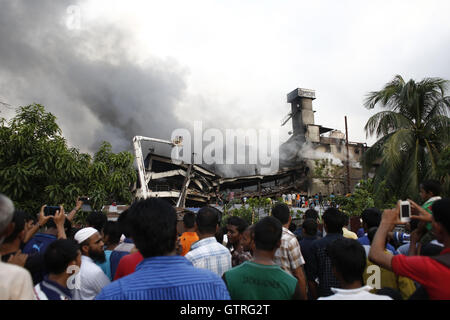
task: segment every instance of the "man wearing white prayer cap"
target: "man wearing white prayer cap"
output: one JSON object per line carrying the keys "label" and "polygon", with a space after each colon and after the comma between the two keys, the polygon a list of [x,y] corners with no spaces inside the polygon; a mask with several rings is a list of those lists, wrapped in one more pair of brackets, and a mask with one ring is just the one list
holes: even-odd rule
{"label": "man wearing white prayer cap", "polygon": [[95,262],[105,262],[105,256],[103,248],[104,244],[102,237],[97,230],[91,227],[87,227],[78,231],[75,235],[74,238],[80,246],[80,250],[82,254],[82,261],[80,271],[77,275],[74,284],[72,284],[72,295],[74,300],[93,300],[97,294],[101,291],[103,287],[110,283],[109,279],[102,270]]}

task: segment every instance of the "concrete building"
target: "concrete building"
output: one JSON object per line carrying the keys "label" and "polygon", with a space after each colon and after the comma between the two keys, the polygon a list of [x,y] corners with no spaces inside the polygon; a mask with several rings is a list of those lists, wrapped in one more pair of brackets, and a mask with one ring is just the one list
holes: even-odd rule
{"label": "concrete building", "polygon": [[[289,120],[292,120],[292,126],[291,137],[284,143],[280,147],[280,169],[293,167],[304,161],[309,168],[308,193],[313,194],[320,192],[324,194],[328,194],[332,192],[343,194],[352,190],[357,182],[363,178],[363,171],[360,163],[362,155],[367,148],[366,143],[356,142],[347,142],[345,134],[340,131],[320,125],[315,123],[314,117],[313,102],[316,98],[315,90],[298,88],[287,94],[287,101],[291,106],[291,111],[282,122],[282,126],[286,124]],[[315,177],[316,160],[329,159],[337,167],[333,167],[334,173],[328,174],[329,178],[323,177],[321,178]],[[336,115],[340,116],[344,119],[344,115]]]}

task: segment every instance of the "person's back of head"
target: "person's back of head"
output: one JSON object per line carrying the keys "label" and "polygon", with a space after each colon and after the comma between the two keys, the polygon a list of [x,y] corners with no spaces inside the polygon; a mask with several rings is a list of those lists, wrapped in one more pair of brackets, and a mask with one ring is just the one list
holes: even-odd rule
{"label": "person's back of head", "polygon": [[278,248],[282,235],[282,225],[280,221],[273,217],[269,216],[264,218],[255,224],[254,231],[254,241],[256,250],[269,251],[273,251]]}
{"label": "person's back of head", "polygon": [[363,273],[366,267],[366,254],[362,245],[356,240],[345,238],[338,239],[329,244],[327,248],[327,253],[330,258],[332,265],[339,276],[337,276],[347,284],[350,284],[356,281],[360,281],[363,285]]}
{"label": "person's back of head", "polygon": [[381,221],[381,212],[379,209],[375,208],[368,208],[363,211],[361,215],[362,220],[364,225],[366,226],[366,230],[368,230],[373,227],[377,227],[380,225]]}
{"label": "person's back of head", "polygon": [[207,235],[215,235],[218,227],[219,221],[219,217],[220,211],[214,207],[205,206],[200,209],[197,214],[196,221],[198,230],[200,234]]}
{"label": "person's back of head", "polygon": [[305,235],[310,236],[315,236],[317,235],[318,227],[317,221],[314,219],[309,219],[311,218],[307,219],[303,222],[302,227],[304,231]]}
{"label": "person's back of head", "polygon": [[372,244],[372,242],[378,229],[378,227],[373,227],[369,229],[367,233],[367,236],[369,240],[370,244]]}
{"label": "person's back of head", "polygon": [[[25,230],[26,218],[27,214],[26,213],[22,211],[16,210],[13,215],[12,223],[14,223],[14,228],[12,232],[9,236],[4,239],[4,243],[12,243],[18,237],[20,237],[21,233]],[[22,239],[20,240],[23,240],[23,236]]]}
{"label": "person's back of head", "polygon": [[101,234],[107,221],[107,215],[101,212],[92,212],[87,216],[86,221],[88,226],[91,227],[95,228]]}
{"label": "person's back of head", "polygon": [[288,206],[284,203],[278,203],[274,206],[273,207],[271,212],[272,214],[272,216],[280,221],[282,225],[288,224],[290,216],[290,211]]}
{"label": "person's back of head", "polygon": [[426,193],[430,195],[430,197],[434,196],[438,196],[440,195],[442,190],[441,188],[441,184],[436,180],[425,180],[427,181],[423,181],[420,185],[420,188],[424,190]]}
{"label": "person's back of head", "polygon": [[177,238],[177,217],[175,209],[165,200],[158,198],[148,198],[148,199],[137,201],[130,207],[127,218],[131,231],[131,236],[137,248],[144,258],[159,256],[163,256],[174,252]]}
{"label": "person's back of head", "polygon": [[343,213],[341,213],[338,209],[331,207],[324,212],[323,217],[324,224],[326,228],[326,232],[329,233],[338,233],[342,234],[342,229],[344,225],[344,218]]}
{"label": "person's back of head", "polygon": [[131,227],[128,218],[129,212],[129,208],[125,210],[124,210],[119,216],[117,221],[119,225],[120,231],[126,238],[129,238],[131,235]]}
{"label": "person's back of head", "polygon": [[305,219],[313,219],[317,221],[319,218],[318,212],[314,209],[310,208],[311,209],[306,210],[305,215],[304,213]]}
{"label": "person's back of head", "polygon": [[195,227],[195,222],[196,216],[194,212],[188,211],[184,213],[183,220],[184,228],[187,229],[191,229]]}
{"label": "person's back of head", "polygon": [[122,233],[119,225],[118,222],[112,221],[107,221],[105,225],[103,230],[104,232],[104,239],[106,244],[109,245],[119,244]]}
{"label": "person's back of head", "polygon": [[14,205],[12,201],[7,196],[0,193],[0,245],[1,245],[5,237],[8,236],[11,231],[12,227],[10,227],[10,225],[14,215]]}
{"label": "person's back of head", "polygon": [[243,219],[239,217],[235,216],[232,216],[228,218],[226,224],[229,225],[235,226],[240,234],[241,234],[247,229],[248,225],[248,223]]}
{"label": "person's back of head", "polygon": [[[443,230],[445,234],[446,232],[447,236],[450,236],[450,198],[443,198],[443,199],[435,201],[432,205],[433,218],[436,224],[440,225],[444,228],[438,228]],[[444,240],[442,239],[437,239],[442,242]]]}
{"label": "person's back of head", "polygon": [[54,241],[49,245],[44,254],[44,260],[45,270],[50,274],[60,274],[68,271],[67,269],[71,264],[76,265],[80,264],[81,255],[78,243],[73,240],[63,239],[59,239]]}

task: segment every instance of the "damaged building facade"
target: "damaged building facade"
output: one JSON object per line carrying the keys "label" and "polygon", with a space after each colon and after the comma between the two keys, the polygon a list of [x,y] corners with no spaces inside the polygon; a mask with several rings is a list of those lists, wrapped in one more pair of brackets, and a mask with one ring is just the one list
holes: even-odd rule
{"label": "damaged building facade", "polygon": [[[287,101],[292,109],[282,122],[282,126],[292,120],[292,129],[290,138],[279,147],[280,165],[278,172],[266,175],[258,174],[257,169],[255,174],[235,177],[224,177],[217,173],[195,164],[187,164],[180,160],[176,160],[149,152],[143,162],[145,173],[138,182],[136,190],[136,197],[142,197],[141,179],[147,186],[145,196],[165,198],[178,207],[197,207],[211,203],[215,203],[232,198],[237,199],[245,197],[267,197],[276,198],[288,193],[298,193],[312,195],[320,192],[325,195],[330,193],[343,194],[352,190],[357,182],[364,177],[360,162],[362,156],[367,147],[365,143],[349,142],[343,132],[315,124],[312,104],[316,97],[314,90],[302,89],[298,88],[287,95]],[[325,184],[323,179],[315,174],[315,161],[322,159],[332,159],[340,174],[332,179],[331,183]]]}

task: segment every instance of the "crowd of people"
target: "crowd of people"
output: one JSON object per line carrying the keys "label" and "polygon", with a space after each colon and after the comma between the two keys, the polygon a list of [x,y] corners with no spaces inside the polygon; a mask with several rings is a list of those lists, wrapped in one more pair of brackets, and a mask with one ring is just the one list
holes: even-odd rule
{"label": "crowd of people", "polygon": [[369,208],[361,212],[362,229],[355,233],[348,230],[348,216],[335,207],[327,208],[321,218],[313,207],[305,212],[301,226],[296,230],[292,226],[292,219],[289,206],[283,202],[273,204],[270,215],[251,225],[240,217],[231,216],[226,219],[225,234],[220,225],[223,213],[215,207],[205,206],[196,213],[186,212],[183,218],[184,232],[178,233],[176,209],[162,198],[151,198],[137,201],[121,214],[117,221],[107,221],[106,214],[94,212],[88,216],[85,228],[73,229],[71,222],[81,207],[83,201],[77,201],[76,207],[67,214],[62,206],[52,215],[46,214],[46,206],[42,206],[37,218],[15,209],[12,200],[0,193],[0,299],[77,300],[360,300],[450,299],[450,198],[440,199],[440,185],[433,181],[427,181],[421,184],[420,194],[424,202],[422,206],[409,199],[414,215],[402,234],[394,227],[405,224],[400,221],[399,206],[382,212],[376,208]]}

